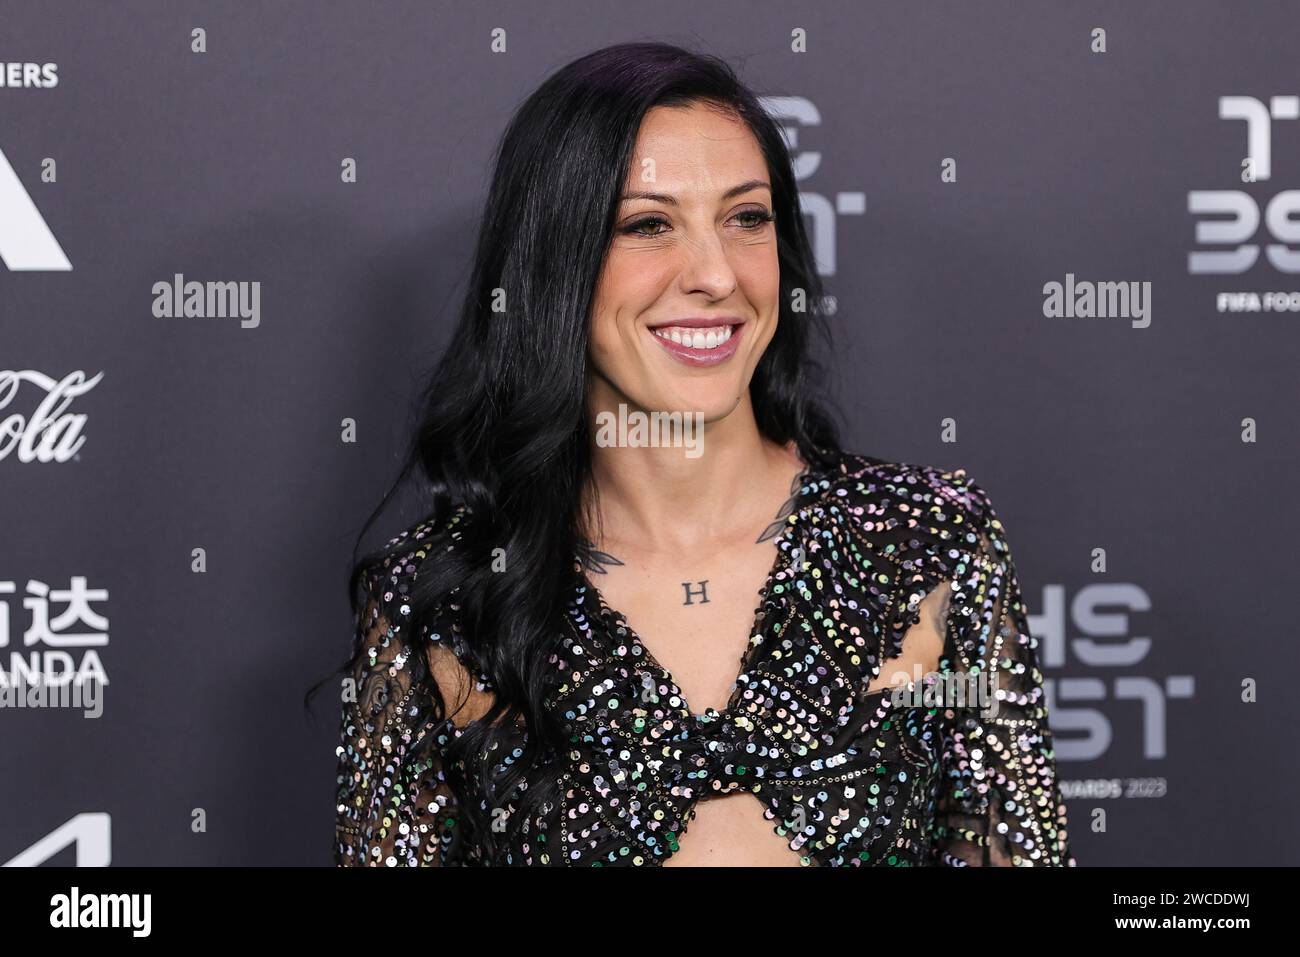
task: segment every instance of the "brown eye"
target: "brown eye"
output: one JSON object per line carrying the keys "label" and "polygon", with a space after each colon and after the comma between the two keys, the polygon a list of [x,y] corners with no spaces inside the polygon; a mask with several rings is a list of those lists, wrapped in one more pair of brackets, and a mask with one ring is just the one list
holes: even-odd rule
{"label": "brown eye", "polygon": [[658,232],[645,232],[644,228],[654,226],[668,226],[667,222],[662,217],[656,216],[652,216],[637,221],[624,228],[622,231],[625,234],[647,236],[645,237],[652,238],[661,234]]}

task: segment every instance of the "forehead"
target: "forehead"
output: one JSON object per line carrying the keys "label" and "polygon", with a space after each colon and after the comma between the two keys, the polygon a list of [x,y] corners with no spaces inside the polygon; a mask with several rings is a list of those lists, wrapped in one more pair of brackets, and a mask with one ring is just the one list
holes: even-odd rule
{"label": "forehead", "polygon": [[[681,107],[656,107],[648,111],[639,130],[628,180],[629,185],[653,182],[664,188],[675,186],[685,190],[727,187],[749,178],[766,179],[766,164],[758,143],[749,127],[736,117],[699,103]],[[653,169],[654,180],[647,179],[647,169]],[[645,160],[653,160],[652,168]]]}

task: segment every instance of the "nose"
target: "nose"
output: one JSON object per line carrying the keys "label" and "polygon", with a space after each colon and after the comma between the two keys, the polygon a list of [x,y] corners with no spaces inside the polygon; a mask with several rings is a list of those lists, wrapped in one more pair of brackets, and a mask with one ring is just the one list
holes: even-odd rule
{"label": "nose", "polygon": [[736,274],[730,263],[723,240],[714,231],[709,231],[701,238],[693,238],[685,245],[684,260],[680,275],[683,293],[703,292],[712,300],[722,300],[731,295],[737,284]]}

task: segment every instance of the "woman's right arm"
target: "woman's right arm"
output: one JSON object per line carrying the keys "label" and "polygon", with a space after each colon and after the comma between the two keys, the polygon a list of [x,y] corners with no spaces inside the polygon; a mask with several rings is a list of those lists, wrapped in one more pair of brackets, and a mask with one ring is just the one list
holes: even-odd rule
{"label": "woman's right arm", "polygon": [[338,757],[335,857],[337,866],[438,866],[457,825],[456,801],[443,776],[442,752],[451,736],[459,733],[451,721],[432,720],[428,682],[434,679],[415,680],[413,655],[426,653],[399,640],[398,632],[410,639],[405,610],[383,600],[386,589],[382,579],[371,576],[356,626],[362,652],[355,657],[351,676],[345,676]]}

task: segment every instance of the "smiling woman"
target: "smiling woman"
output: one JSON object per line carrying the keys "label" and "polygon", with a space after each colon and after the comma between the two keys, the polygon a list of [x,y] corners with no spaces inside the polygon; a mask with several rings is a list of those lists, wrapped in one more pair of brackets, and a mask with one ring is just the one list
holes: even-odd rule
{"label": "smiling woman", "polygon": [[[357,690],[341,715],[335,856],[340,865],[1072,865],[1038,660],[1003,526],[984,491],[964,473],[846,452],[814,385],[821,380],[808,355],[821,292],[782,135],[722,61],[659,43],[609,47],[564,66],[525,102],[502,138],[461,321],[424,394],[424,411],[398,484],[417,470],[433,510],[353,566],[356,643],[343,672]],[[898,673],[994,678],[997,708],[889,696]],[[599,422],[637,415],[682,416],[704,424],[696,455],[672,444],[600,440]]]}

